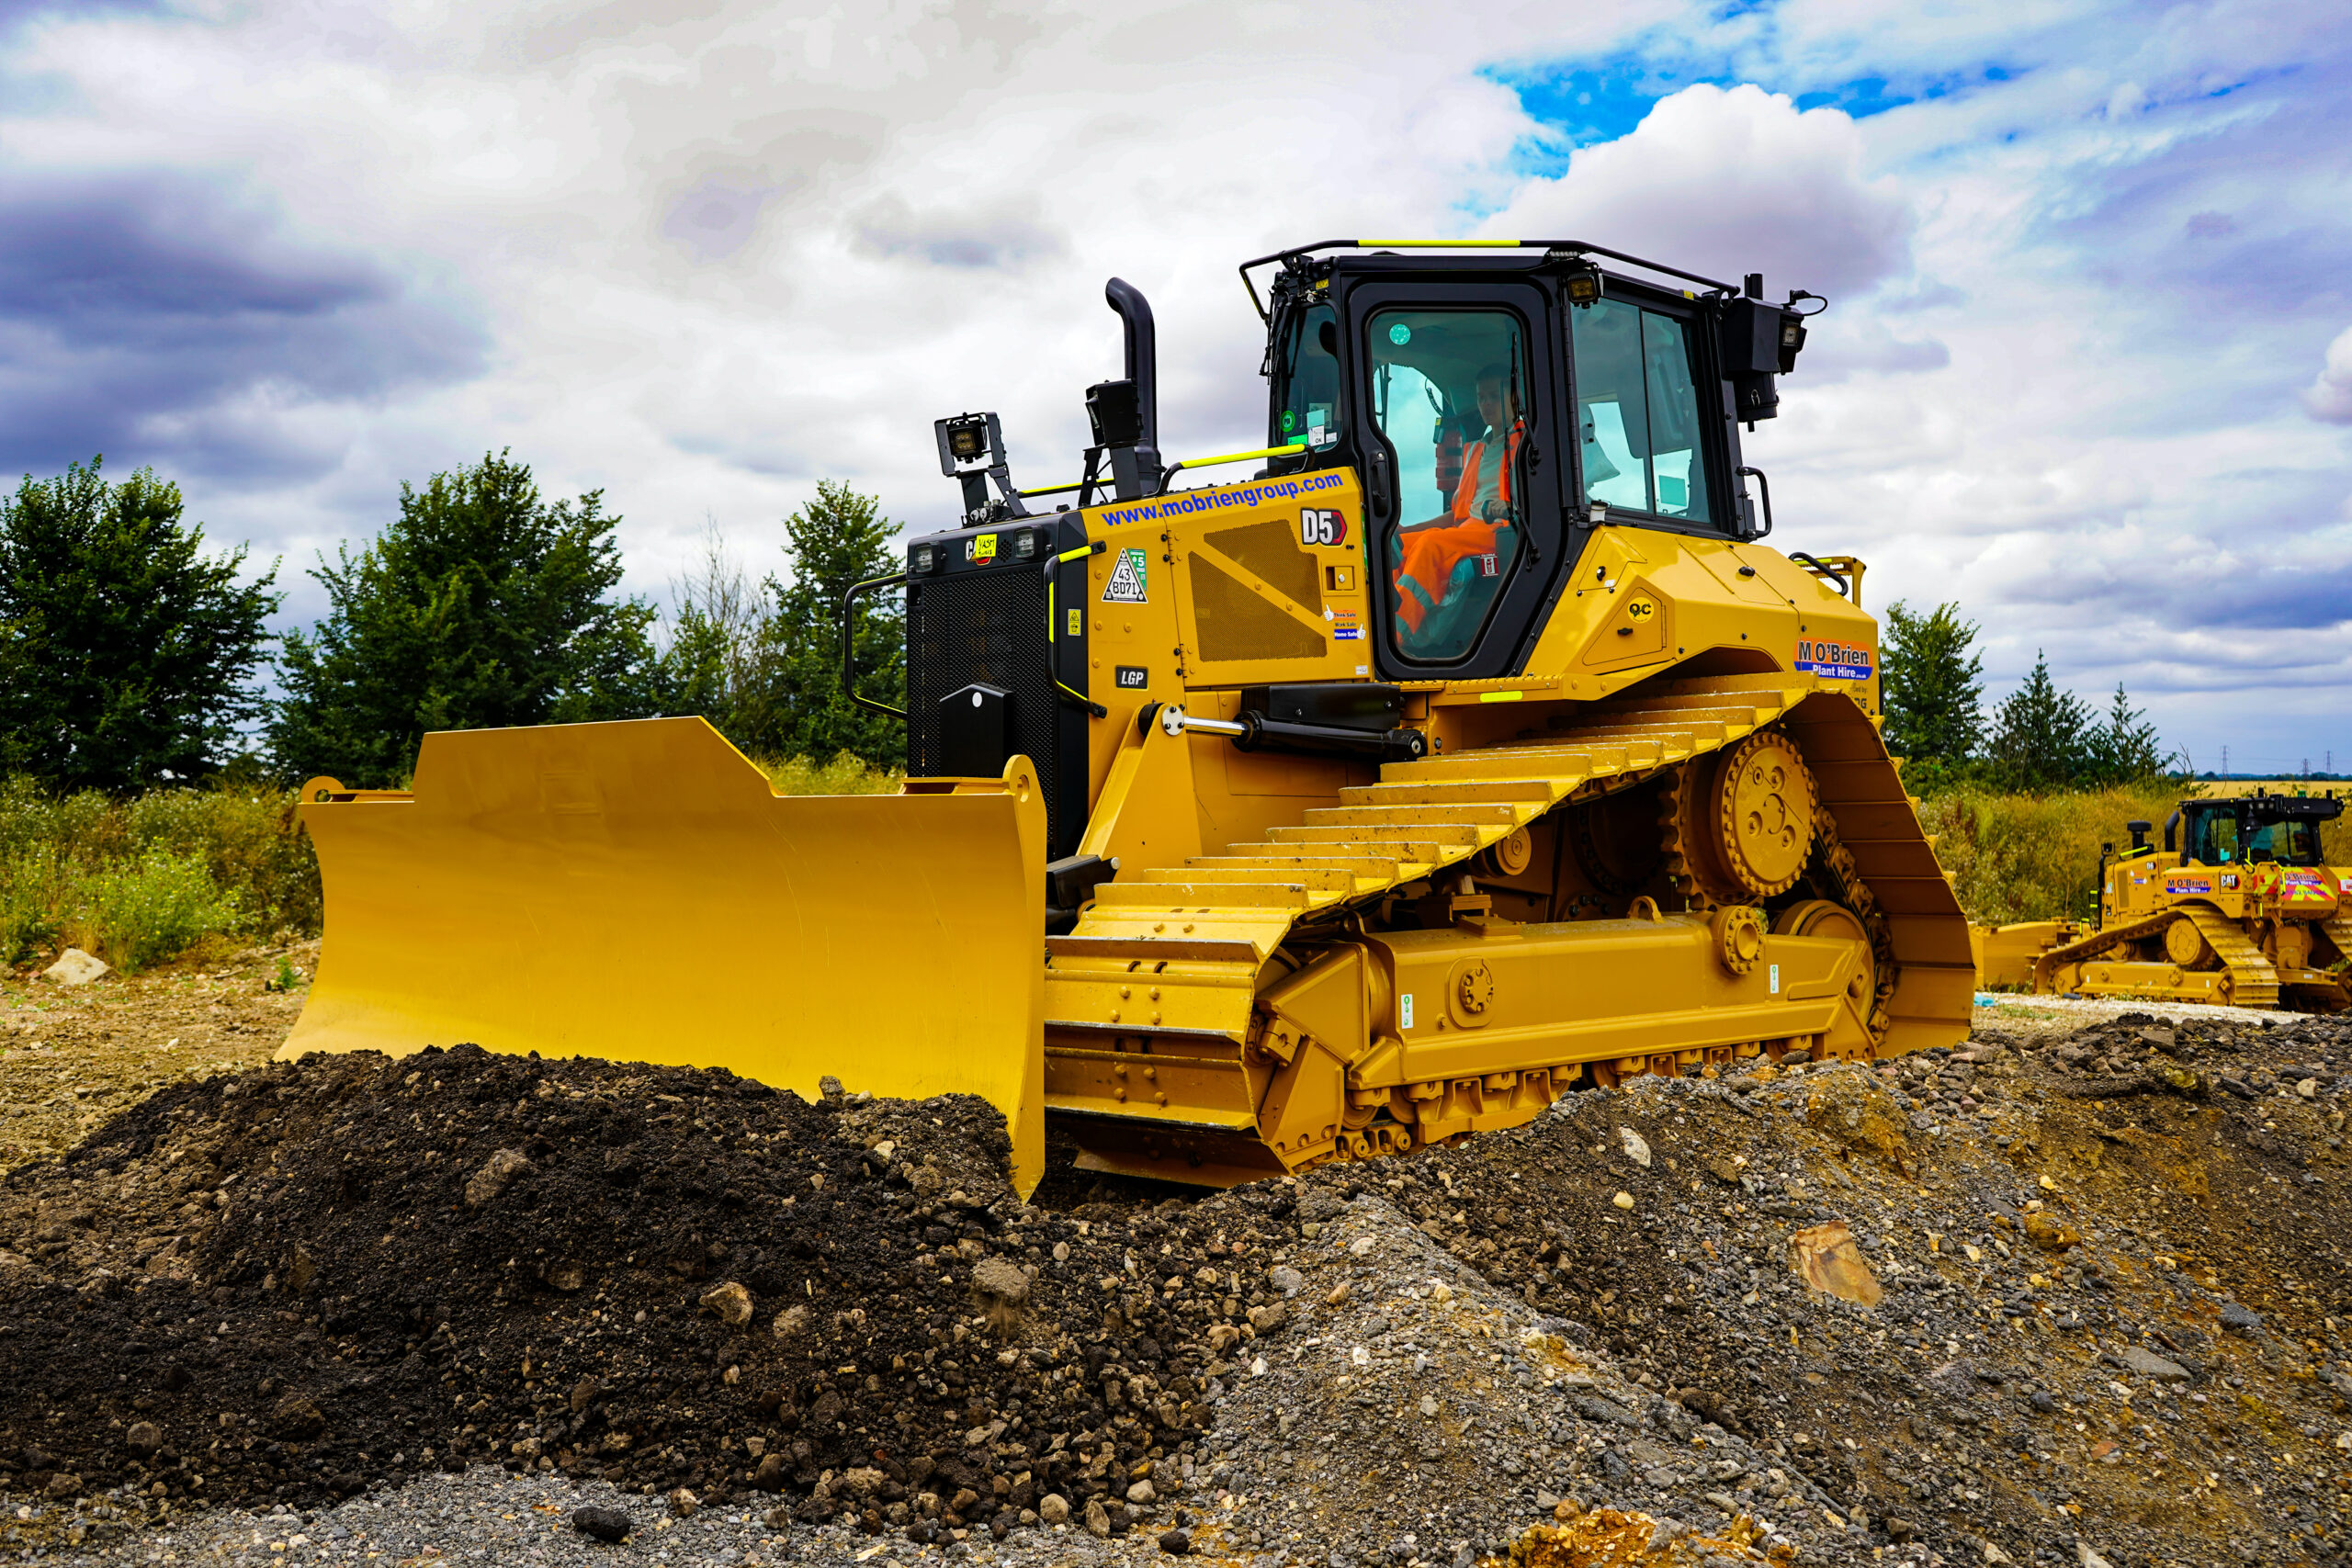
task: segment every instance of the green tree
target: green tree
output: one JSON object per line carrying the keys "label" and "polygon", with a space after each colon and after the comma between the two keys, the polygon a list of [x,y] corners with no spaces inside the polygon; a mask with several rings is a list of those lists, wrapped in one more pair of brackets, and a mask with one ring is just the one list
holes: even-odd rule
{"label": "green tree", "polygon": [[2100,783],[2125,784],[2156,781],[2165,775],[2174,758],[2162,744],[2156,727],[2147,720],[2145,710],[2132,707],[2122,684],[2119,682],[2105,723],[2098,727],[2089,737],[2091,770]]}
{"label": "green tree", "polygon": [[2066,788],[2085,781],[2093,763],[2094,717],[2087,705],[2071,693],[2059,688],[2051,676],[2046,657],[2038,651],[2037,663],[2024,683],[1998,705],[1986,753],[1996,782],[2005,789],[2043,791]]}
{"label": "green tree", "polygon": [[266,621],[283,597],[273,591],[277,564],[254,582],[240,581],[245,550],[208,551],[201,525],[186,524],[179,488],[143,468],[118,485],[103,479],[102,457],[51,480],[25,477],[13,497],[0,497],[0,765],[34,774],[58,788],[120,792],[207,776],[236,748],[239,728],[262,711],[251,677],[265,656]]}
{"label": "green tree", "polygon": [[[903,767],[905,760],[905,722],[854,705],[842,690],[841,602],[854,583],[900,570],[895,525],[880,514],[878,498],[856,492],[844,484],[821,479],[816,498],[784,520],[787,578],[766,581],[776,607],[763,631],[764,679],[755,700],[762,750],[823,760],[847,750],[877,767]],[[888,592],[873,592],[862,598],[852,637],[860,694],[901,709],[906,702],[905,624],[901,604]]]}
{"label": "green tree", "polygon": [[660,693],[662,711],[701,715],[744,750],[769,753],[775,750],[775,660],[765,638],[772,610],[764,592],[731,552],[715,520],[707,519],[700,555],[681,583],[673,583],[673,611],[667,625],[660,667]]}
{"label": "green tree", "polygon": [[1883,639],[1882,687],[1887,744],[1896,755],[1951,767],[1968,760],[1980,744],[1984,733],[1982,658],[1972,650],[1980,626],[1961,617],[1957,604],[1943,604],[1923,615],[1898,600],[1887,609]]}
{"label": "green tree", "polygon": [[624,570],[601,491],[550,503],[542,500],[528,468],[503,452],[401,491],[399,518],[356,556],[346,546],[311,574],[328,590],[329,615],[310,633],[286,637],[280,673],[286,694],[268,725],[271,751],[279,767],[296,777],[323,771],[353,785],[390,785],[410,773],[427,731],[641,716],[658,710],[659,695],[648,628],[656,612],[642,601],[614,597]]}

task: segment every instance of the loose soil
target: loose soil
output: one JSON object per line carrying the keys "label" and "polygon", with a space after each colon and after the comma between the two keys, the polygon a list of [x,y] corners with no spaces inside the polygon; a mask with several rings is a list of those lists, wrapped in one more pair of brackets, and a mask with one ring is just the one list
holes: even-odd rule
{"label": "loose soil", "polygon": [[[2342,1139],[2352,1024],[2325,1019],[2245,1023],[2166,1009],[2066,1023],[1987,1013],[1968,1047],[1869,1067],[1794,1064],[1572,1097],[1531,1125],[1442,1151],[1204,1197],[1057,1170],[1027,1205],[1003,1185],[1001,1121],[978,1101],[802,1100],[721,1073],[450,1052],[317,1059],[166,1084],[73,1147],[0,1180],[0,1479],[24,1514],[0,1525],[0,1551],[169,1532],[224,1504],[310,1507],[467,1464],[752,1508],[766,1551],[847,1561],[871,1535],[1022,1560],[1035,1539],[1059,1559],[1173,1529],[1224,1556],[1452,1564],[1502,1551],[1570,1562],[1576,1531],[1626,1545],[1625,1562],[2340,1562],[2352,1459],[2342,1326],[2352,1315]],[[1868,1306],[1811,1288],[1792,1262],[1836,1221],[1883,1297]],[[1524,1533],[1558,1513],[1572,1519],[1544,1546]]]}
{"label": "loose soil", "polygon": [[[109,1120],[167,1084],[264,1064],[284,1041],[303,1004],[301,987],[315,968],[319,944],[315,940],[282,947],[246,950],[200,969],[171,968],[70,988],[0,970],[0,1172],[60,1155]],[[295,989],[276,989],[282,964],[292,973]]]}

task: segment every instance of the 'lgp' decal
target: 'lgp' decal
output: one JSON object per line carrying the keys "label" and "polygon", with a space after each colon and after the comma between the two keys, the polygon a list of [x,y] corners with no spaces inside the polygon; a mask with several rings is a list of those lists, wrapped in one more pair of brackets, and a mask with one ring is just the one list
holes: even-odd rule
{"label": "'lgp' decal", "polygon": [[1303,547],[1327,547],[1342,545],[1346,542],[1348,527],[1345,513],[1336,509],[1303,508],[1300,519],[1300,536]]}

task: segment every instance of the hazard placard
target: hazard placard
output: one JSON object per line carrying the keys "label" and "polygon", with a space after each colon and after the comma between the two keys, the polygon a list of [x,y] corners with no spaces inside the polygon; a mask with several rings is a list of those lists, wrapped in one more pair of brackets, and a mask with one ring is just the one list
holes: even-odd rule
{"label": "hazard placard", "polygon": [[1142,548],[1130,547],[1122,550],[1113,569],[1101,598],[1103,603],[1148,604],[1146,553]]}

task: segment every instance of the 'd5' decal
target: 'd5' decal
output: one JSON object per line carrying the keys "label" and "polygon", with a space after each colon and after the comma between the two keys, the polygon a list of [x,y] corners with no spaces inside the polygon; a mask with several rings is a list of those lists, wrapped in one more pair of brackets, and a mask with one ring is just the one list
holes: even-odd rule
{"label": "'d5' decal", "polygon": [[1300,536],[1303,547],[1337,546],[1346,543],[1348,527],[1345,513],[1336,509],[1302,508],[1300,521]]}

